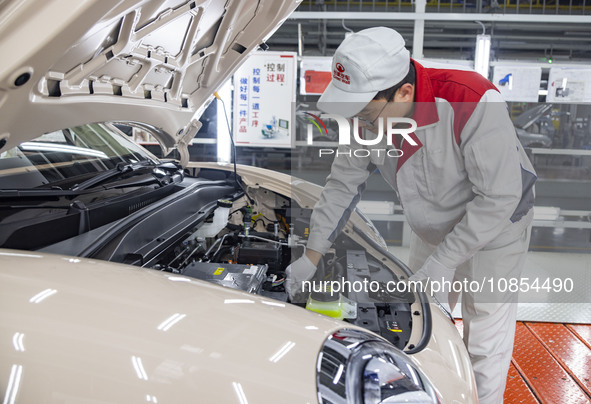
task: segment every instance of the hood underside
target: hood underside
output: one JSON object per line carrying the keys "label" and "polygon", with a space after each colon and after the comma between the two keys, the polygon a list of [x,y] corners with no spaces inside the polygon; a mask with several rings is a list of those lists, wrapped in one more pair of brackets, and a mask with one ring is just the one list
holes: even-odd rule
{"label": "hood underside", "polygon": [[297,6],[301,0],[278,1],[274,0],[59,0],[49,1],[27,0],[4,0],[0,4],[0,145],[2,151],[45,133],[86,123],[112,121],[138,123],[153,129],[165,149],[186,146],[201,126],[197,120],[216,91],[235,70],[246,55],[271,35]]}

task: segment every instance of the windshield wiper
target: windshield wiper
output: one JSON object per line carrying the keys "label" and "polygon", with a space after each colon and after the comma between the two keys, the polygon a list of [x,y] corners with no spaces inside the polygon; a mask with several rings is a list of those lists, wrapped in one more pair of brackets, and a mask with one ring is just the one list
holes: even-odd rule
{"label": "windshield wiper", "polygon": [[[143,162],[128,164],[121,164],[117,167],[108,171],[99,174],[70,188],[65,190],[59,187],[39,189],[10,189],[0,190],[0,199],[19,198],[51,198],[70,197],[94,193],[98,191],[112,189],[119,189],[156,184],[163,186],[173,183],[178,183],[182,181],[184,176],[181,168],[174,163],[166,162],[155,166],[151,161],[141,161]],[[131,173],[135,171],[134,175],[142,173],[147,174],[151,174],[151,178],[118,183],[111,186],[101,186],[98,190],[94,188],[100,183],[127,173]],[[149,170],[139,170],[143,168],[149,168]]]}
{"label": "windshield wiper", "polygon": [[155,166],[153,162],[149,160],[142,160],[142,161],[135,163],[126,164],[122,163],[118,163],[116,167],[112,169],[100,173],[87,180],[73,186],[68,190],[73,191],[78,191],[83,190],[94,187],[98,184],[112,178],[116,178],[122,175],[144,168],[151,166]]}
{"label": "windshield wiper", "polygon": [[0,199],[15,198],[20,198],[24,197],[26,198],[45,197],[53,197],[57,198],[65,196],[76,196],[87,192],[79,192],[67,190],[64,190],[58,187],[54,188],[48,189],[14,189],[0,190]]}
{"label": "windshield wiper", "polygon": [[8,205],[4,206],[0,205],[0,210],[26,209],[37,209],[41,210],[56,209],[60,209],[64,210],[66,209],[70,209],[70,205],[14,205]]}

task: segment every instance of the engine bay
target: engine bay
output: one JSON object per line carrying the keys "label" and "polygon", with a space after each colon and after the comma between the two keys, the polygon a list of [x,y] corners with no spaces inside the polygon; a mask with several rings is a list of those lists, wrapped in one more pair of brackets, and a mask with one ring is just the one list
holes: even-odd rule
{"label": "engine bay", "polygon": [[[301,293],[290,298],[285,288],[286,268],[304,253],[310,229],[311,207],[299,205],[295,200],[260,186],[244,186],[230,174],[216,170],[203,169],[191,175],[187,174],[171,194],[108,224],[42,248],[39,251],[118,262],[186,276],[293,304],[370,330],[382,336],[399,348],[420,349],[409,343],[413,329],[413,322],[428,315],[428,305],[412,293],[390,292],[386,286],[399,280],[393,268],[402,265],[386,251],[377,254],[379,247],[372,249],[360,244],[362,240],[380,236],[368,220],[352,237],[351,229],[343,231],[319,264],[315,275]],[[423,327],[421,341],[428,340],[429,328]],[[349,288],[334,289],[335,285],[349,285]],[[366,287],[370,280],[375,288]],[[367,285],[358,288],[350,285]]]}
{"label": "engine bay", "polygon": [[369,290],[363,287],[334,292],[330,288],[318,289],[313,286],[292,302],[285,288],[286,267],[304,253],[308,235],[312,210],[300,207],[294,201],[262,188],[248,189],[247,194],[234,195],[234,199],[219,199],[205,220],[193,228],[181,239],[145,266],[158,270],[187,276],[290,303],[349,322],[379,334],[401,349],[407,345],[411,335],[412,319],[411,304],[415,301],[412,293],[389,293],[385,286],[389,282],[398,280],[395,274],[381,262],[371,256],[358,244],[345,234],[338,237],[332,248],[320,263],[312,285],[322,285],[324,281],[348,282],[352,284],[361,284],[369,279],[382,286],[377,290]]}

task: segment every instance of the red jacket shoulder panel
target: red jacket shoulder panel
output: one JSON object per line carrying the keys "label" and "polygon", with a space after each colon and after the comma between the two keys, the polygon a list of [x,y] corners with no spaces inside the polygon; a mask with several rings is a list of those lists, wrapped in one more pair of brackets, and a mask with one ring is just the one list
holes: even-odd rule
{"label": "red jacket shoulder panel", "polygon": [[454,111],[454,136],[457,144],[459,145],[461,141],[460,137],[463,129],[470,118],[477,104],[482,98],[485,93],[490,90],[499,91],[492,83],[477,72],[447,69],[425,69],[429,78],[434,97],[446,100],[450,103]]}

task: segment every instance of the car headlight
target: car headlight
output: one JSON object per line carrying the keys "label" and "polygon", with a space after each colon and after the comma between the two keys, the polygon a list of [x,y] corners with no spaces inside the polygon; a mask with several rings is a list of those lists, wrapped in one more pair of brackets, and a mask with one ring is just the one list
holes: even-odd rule
{"label": "car headlight", "polygon": [[337,404],[350,403],[376,404],[381,403],[411,403],[436,404],[440,402],[433,387],[410,357],[387,342],[365,332],[354,330],[340,330],[329,337],[325,342],[318,358],[317,369],[317,381],[319,402],[322,404],[329,403]]}

